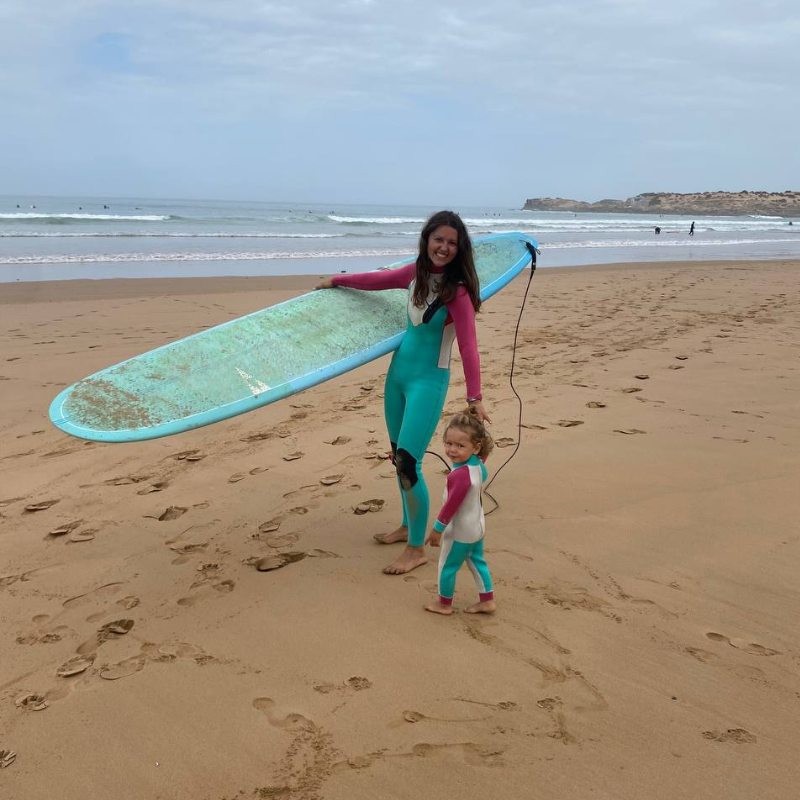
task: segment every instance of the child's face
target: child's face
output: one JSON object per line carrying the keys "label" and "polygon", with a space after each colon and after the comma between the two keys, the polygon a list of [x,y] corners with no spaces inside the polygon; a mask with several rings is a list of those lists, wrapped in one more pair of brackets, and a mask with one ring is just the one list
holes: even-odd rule
{"label": "child's face", "polygon": [[451,427],[446,430],[444,437],[444,442],[445,452],[448,458],[454,462],[462,462],[467,460],[471,455],[476,454],[480,451],[480,445],[473,442],[470,435],[467,432],[455,427]]}

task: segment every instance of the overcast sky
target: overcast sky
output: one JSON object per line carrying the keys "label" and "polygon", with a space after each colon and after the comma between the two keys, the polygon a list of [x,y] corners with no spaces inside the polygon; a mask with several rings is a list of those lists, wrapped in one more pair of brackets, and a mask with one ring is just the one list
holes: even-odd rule
{"label": "overcast sky", "polygon": [[297,201],[520,206],[526,197],[621,198],[647,191],[768,190],[800,189],[800,3],[795,0],[596,0],[461,0],[116,0],[0,0],[0,194],[66,194]]}

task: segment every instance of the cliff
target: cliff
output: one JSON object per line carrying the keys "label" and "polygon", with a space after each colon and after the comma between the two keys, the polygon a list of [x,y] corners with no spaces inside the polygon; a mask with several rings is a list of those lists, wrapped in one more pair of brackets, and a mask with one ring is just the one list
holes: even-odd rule
{"label": "cliff", "polygon": [[536,210],[574,212],[626,213],[699,215],[770,215],[788,217],[800,217],[800,192],[788,191],[778,193],[759,191],[685,193],[655,192],[641,194],[624,200],[605,199],[595,202],[589,202],[559,198],[538,198],[526,199],[523,210]]}

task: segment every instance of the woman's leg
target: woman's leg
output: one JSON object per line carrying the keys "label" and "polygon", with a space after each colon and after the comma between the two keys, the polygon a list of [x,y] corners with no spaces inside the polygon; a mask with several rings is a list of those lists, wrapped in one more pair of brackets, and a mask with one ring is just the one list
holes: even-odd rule
{"label": "woman's leg", "polygon": [[[406,403],[404,392],[400,381],[395,378],[392,364],[387,375],[384,388],[384,417],[392,452],[393,464],[396,460],[397,441],[401,427]],[[398,488],[401,500],[402,512],[402,520],[399,526],[394,530],[382,533],[375,534],[373,538],[379,543],[388,544],[408,540],[408,513],[405,495],[398,479]]]}
{"label": "woman's leg", "polygon": [[406,387],[405,406],[396,442],[396,469],[403,497],[408,529],[408,544],[404,553],[384,570],[389,574],[401,574],[425,563],[424,546],[430,509],[430,500],[422,469],[422,459],[439,422],[446,397],[449,379],[449,370],[436,369],[429,377],[412,382]]}

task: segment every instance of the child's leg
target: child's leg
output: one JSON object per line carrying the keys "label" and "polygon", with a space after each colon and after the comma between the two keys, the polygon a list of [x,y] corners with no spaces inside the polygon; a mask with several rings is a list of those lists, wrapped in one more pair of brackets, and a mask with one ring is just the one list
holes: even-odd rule
{"label": "child's leg", "polygon": [[482,539],[470,546],[470,550],[466,558],[467,565],[474,578],[479,594],[479,601],[464,610],[468,613],[493,613],[496,609],[493,592],[493,585],[491,575],[484,554],[484,540]]}
{"label": "child's leg", "polygon": [[469,554],[469,545],[460,542],[456,542],[448,538],[443,538],[441,544],[442,550],[439,561],[439,575],[438,586],[439,596],[437,600],[425,606],[426,610],[447,615],[452,614],[452,604],[454,595],[457,572]]}

